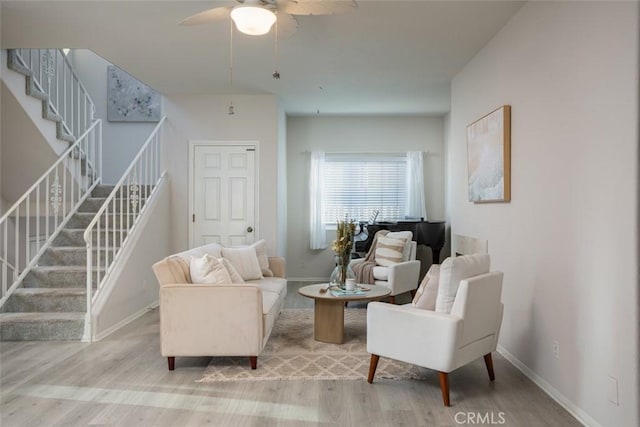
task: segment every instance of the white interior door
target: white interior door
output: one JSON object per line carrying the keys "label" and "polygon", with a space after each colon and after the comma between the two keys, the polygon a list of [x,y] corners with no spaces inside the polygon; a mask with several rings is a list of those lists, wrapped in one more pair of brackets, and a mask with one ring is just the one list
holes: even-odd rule
{"label": "white interior door", "polygon": [[191,245],[195,247],[216,242],[228,247],[253,243],[256,239],[256,193],[255,189],[256,163],[256,145],[201,145],[193,144],[192,149],[192,162],[193,167],[191,191],[192,223],[192,234]]}

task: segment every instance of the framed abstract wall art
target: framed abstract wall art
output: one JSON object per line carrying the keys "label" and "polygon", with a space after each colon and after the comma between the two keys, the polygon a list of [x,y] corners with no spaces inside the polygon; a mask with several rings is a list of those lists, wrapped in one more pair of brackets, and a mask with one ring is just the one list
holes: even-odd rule
{"label": "framed abstract wall art", "polygon": [[470,201],[476,203],[499,202],[509,202],[511,197],[510,174],[510,138],[511,134],[510,127],[511,109],[510,105],[504,105],[467,126],[468,193]]}
{"label": "framed abstract wall art", "polygon": [[107,73],[107,89],[108,93],[107,108],[107,120],[110,122],[156,122],[160,120],[161,116],[161,99],[160,94],[124,71],[115,66],[108,66]]}

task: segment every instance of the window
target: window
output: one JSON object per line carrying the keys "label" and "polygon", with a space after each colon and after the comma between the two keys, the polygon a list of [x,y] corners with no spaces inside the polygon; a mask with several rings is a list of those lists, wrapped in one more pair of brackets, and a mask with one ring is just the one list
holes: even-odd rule
{"label": "window", "polygon": [[332,224],[346,216],[357,221],[367,221],[375,209],[379,211],[378,219],[395,221],[404,218],[405,213],[407,161],[405,155],[381,155],[369,154],[347,155],[327,154],[324,163],[324,182],[322,198],[323,211],[321,220],[326,224]]}

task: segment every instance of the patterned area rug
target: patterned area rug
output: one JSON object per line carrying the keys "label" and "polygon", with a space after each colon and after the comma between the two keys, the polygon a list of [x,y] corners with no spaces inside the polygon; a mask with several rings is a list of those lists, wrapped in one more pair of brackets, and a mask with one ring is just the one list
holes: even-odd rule
{"label": "patterned area rug", "polygon": [[[277,320],[266,347],[258,358],[258,367],[255,371],[250,369],[247,357],[213,357],[203,376],[198,382],[269,380],[348,379],[366,379],[368,374],[370,355],[366,350],[366,309],[348,308],[345,311],[345,342],[341,345],[318,342],[313,339],[313,309],[285,309]],[[427,377],[429,371],[423,368],[381,357],[376,372],[376,378],[399,379],[422,379]]]}

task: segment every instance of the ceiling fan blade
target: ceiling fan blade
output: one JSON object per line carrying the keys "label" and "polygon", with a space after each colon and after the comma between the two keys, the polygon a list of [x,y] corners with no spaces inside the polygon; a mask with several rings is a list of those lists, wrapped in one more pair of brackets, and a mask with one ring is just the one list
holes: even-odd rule
{"label": "ceiling fan blade", "polygon": [[278,0],[278,10],[293,15],[329,15],[347,13],[358,7],[356,0]]}
{"label": "ceiling fan blade", "polygon": [[189,17],[180,22],[179,25],[190,26],[197,25],[219,21],[229,18],[230,14],[231,7],[219,7],[211,9],[199,13]]}
{"label": "ceiling fan blade", "polygon": [[297,30],[298,24],[296,19],[290,14],[279,11],[277,14],[277,22],[276,22],[278,34],[278,38],[287,38],[293,35]]}

